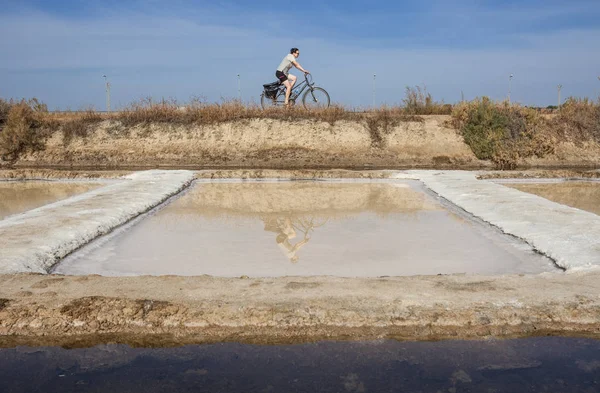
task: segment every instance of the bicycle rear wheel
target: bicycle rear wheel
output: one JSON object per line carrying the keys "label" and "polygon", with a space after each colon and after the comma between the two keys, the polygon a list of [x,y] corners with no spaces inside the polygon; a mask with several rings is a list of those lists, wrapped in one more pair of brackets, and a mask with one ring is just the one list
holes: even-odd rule
{"label": "bicycle rear wheel", "polygon": [[327,109],[330,105],[330,98],[328,93],[322,88],[318,87],[313,88],[308,90],[304,95],[302,101],[303,101],[303,105],[307,110],[322,109]]}
{"label": "bicycle rear wheel", "polygon": [[263,110],[274,107],[277,105],[276,99],[272,99],[267,97],[263,92],[261,95],[261,106]]}

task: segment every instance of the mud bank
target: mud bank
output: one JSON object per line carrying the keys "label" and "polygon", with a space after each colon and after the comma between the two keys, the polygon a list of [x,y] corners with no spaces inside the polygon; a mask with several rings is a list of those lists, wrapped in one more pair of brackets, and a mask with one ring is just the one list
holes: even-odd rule
{"label": "mud bank", "polygon": [[358,340],[388,338],[415,340],[461,339],[495,337],[517,337],[555,334],[600,337],[600,273],[546,274],[534,276],[511,276],[489,277],[449,276],[360,279],[324,277],[291,277],[267,279],[162,276],[148,277],[110,278],[95,276],[48,276],[25,274],[0,276],[0,346],[39,345],[86,346],[109,342],[115,342],[146,346],[163,346],[226,341],[261,343],[293,343],[323,340]]}
{"label": "mud bank", "polygon": [[30,168],[22,168],[18,169],[0,169],[0,180],[33,180],[37,179],[50,180],[76,180],[83,179],[87,180],[92,179],[115,179],[130,174],[131,171],[122,170],[120,171],[109,171],[81,170]]}

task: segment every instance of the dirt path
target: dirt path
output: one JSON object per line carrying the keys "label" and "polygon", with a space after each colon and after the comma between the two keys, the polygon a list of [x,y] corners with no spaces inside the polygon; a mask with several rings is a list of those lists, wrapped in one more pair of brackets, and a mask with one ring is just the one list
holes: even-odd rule
{"label": "dirt path", "polygon": [[548,274],[533,276],[472,277],[461,275],[451,276],[351,279],[324,277],[249,278],[181,277],[174,276],[114,278],[87,276],[0,275],[0,346],[26,345],[52,345],[85,346],[108,342],[158,346],[225,341],[272,343],[291,343],[324,340],[395,338],[413,340],[462,339],[491,337],[510,337],[553,334],[600,337],[600,273],[583,274]]}

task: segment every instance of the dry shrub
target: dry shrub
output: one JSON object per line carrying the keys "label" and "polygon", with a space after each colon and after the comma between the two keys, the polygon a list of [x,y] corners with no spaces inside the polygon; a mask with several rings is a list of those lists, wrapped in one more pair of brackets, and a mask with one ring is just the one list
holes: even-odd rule
{"label": "dry shrub", "polygon": [[326,109],[314,109],[310,111],[298,106],[287,109],[275,107],[264,110],[257,104],[243,104],[236,100],[209,104],[196,100],[184,105],[180,105],[174,100],[163,100],[156,102],[151,99],[145,99],[134,103],[120,111],[107,114],[102,114],[89,110],[72,114],[57,116],[50,114],[43,119],[45,126],[54,130],[62,127],[67,139],[78,136],[82,138],[86,135],[90,125],[105,120],[111,120],[119,122],[125,127],[162,123],[177,125],[195,125],[204,126],[237,121],[260,119],[267,119],[283,121],[310,121],[325,122],[331,125],[343,120],[361,122],[373,117],[381,117],[382,113],[394,117],[396,122],[405,121],[421,121],[416,117],[407,113],[404,109],[399,107],[389,108],[384,107],[368,112],[356,112],[339,105],[333,105]]}
{"label": "dry shrub", "polygon": [[8,114],[12,106],[14,106],[14,102],[10,101],[7,101],[3,99],[0,99],[0,127],[5,123],[8,117]]}
{"label": "dry shrub", "polygon": [[102,115],[90,108],[90,109],[78,114],[72,118],[63,122],[62,127],[64,145],[68,145],[75,137],[83,138],[87,137],[90,126],[101,122],[103,119]]}
{"label": "dry shrub", "polygon": [[489,98],[485,97],[468,103],[462,103],[456,106],[452,114],[454,126],[460,130],[466,143],[470,146],[477,158],[485,160],[492,160],[499,169],[514,169],[520,158],[535,156],[542,157],[553,152],[553,140],[548,135],[545,121],[536,110],[516,105],[511,105],[506,102],[500,103],[492,102]]}
{"label": "dry shrub", "polygon": [[600,143],[600,103],[587,99],[569,98],[561,108],[557,116],[550,120],[549,123],[552,130],[559,138],[579,144],[589,141]]}
{"label": "dry shrub", "polygon": [[120,121],[125,126],[129,127],[142,124],[157,123],[166,123],[184,125],[208,125],[254,119],[269,119],[285,121],[304,120],[322,121],[332,124],[340,120],[349,120],[354,117],[353,113],[340,106],[335,105],[325,109],[308,111],[299,107],[294,107],[288,110],[284,110],[280,108],[270,108],[263,110],[259,105],[245,105],[237,101],[227,101],[222,103],[210,104],[194,101],[186,105],[179,105],[173,100],[163,101],[156,103],[150,99],[146,99],[131,105],[124,110],[111,116],[112,119]]}
{"label": "dry shrub", "polygon": [[406,86],[405,97],[402,101],[404,106],[405,113],[411,115],[450,115],[452,112],[452,105],[434,101],[431,94],[427,92],[426,86],[421,87],[421,86],[410,87]]}
{"label": "dry shrub", "polygon": [[382,148],[385,146],[386,138],[392,131],[396,127],[402,122],[423,122],[422,118],[416,116],[406,115],[403,109],[397,107],[391,108],[383,107],[370,112],[363,116],[364,120],[371,139],[371,146],[375,148]]}
{"label": "dry shrub", "polygon": [[45,136],[46,136],[41,127],[42,123],[40,120],[39,111],[45,108],[39,105],[37,100],[24,101],[24,100],[16,104],[13,104],[9,111],[5,124],[0,134],[0,157],[6,161],[14,161],[23,153],[27,151],[34,151],[43,149]]}

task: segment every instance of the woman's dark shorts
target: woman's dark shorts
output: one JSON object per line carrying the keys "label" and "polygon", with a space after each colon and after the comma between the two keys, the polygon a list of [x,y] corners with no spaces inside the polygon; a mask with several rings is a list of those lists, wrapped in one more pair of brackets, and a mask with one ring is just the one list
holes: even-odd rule
{"label": "woman's dark shorts", "polygon": [[282,83],[289,79],[288,78],[282,71],[276,71],[275,75],[280,82],[281,83]]}

